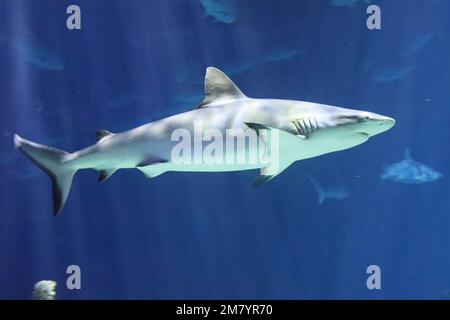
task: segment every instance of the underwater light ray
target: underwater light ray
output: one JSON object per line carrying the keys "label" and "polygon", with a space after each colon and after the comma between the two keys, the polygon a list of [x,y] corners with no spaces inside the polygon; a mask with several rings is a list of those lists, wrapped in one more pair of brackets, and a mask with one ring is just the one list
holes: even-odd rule
{"label": "underwater light ray", "polygon": [[[41,121],[30,121],[30,115],[34,114],[35,102],[37,97],[35,83],[36,76],[38,71],[33,69],[33,66],[20,59],[20,56],[12,55],[13,59],[12,64],[12,94],[15,98],[14,104],[15,108],[11,115],[15,124],[22,127],[26,124],[26,130],[42,133],[46,131]],[[44,223],[46,219],[42,219],[40,212],[45,206],[40,195],[41,190],[34,188],[26,191],[28,198],[32,205],[21,206],[22,209],[28,208],[31,212],[26,212],[27,216],[31,219],[32,225],[27,230],[28,245],[32,248],[31,251],[39,255],[47,258],[32,271],[38,278],[40,274],[51,272],[55,267],[55,260],[56,260],[51,242],[42,242],[38,240],[44,237],[51,238],[53,228],[50,224]],[[31,27],[29,16],[32,14],[23,1],[13,1],[9,9],[11,13],[9,23],[10,34],[9,38],[12,43],[19,39],[22,39],[24,35]],[[15,216],[18,222],[21,214]],[[22,227],[15,227],[16,230]],[[15,166],[19,166],[16,162]]]}

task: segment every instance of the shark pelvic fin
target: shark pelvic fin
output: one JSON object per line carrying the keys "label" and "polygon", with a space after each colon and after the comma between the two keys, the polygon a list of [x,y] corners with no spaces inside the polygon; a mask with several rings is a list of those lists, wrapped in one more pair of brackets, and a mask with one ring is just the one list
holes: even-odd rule
{"label": "shark pelvic fin", "polygon": [[117,169],[113,168],[115,169],[108,169],[102,170],[100,171],[100,175],[98,179],[99,182],[102,182],[108,179]]}
{"label": "shark pelvic fin", "polygon": [[99,130],[97,131],[96,132],[96,136],[97,142],[101,141],[103,139],[108,136],[112,135],[113,133],[110,132],[106,130]]}
{"label": "shark pelvic fin", "polygon": [[203,101],[195,109],[205,108],[211,103],[220,99],[237,99],[246,97],[241,91],[226,74],[219,70],[213,67],[208,67],[206,71],[205,80],[205,97]]}
{"label": "shark pelvic fin", "polygon": [[157,163],[153,163],[155,164],[139,167],[136,168],[141,171],[145,176],[147,178],[153,178],[158,176],[162,174],[167,171],[167,167],[165,164],[168,162],[161,162]]}

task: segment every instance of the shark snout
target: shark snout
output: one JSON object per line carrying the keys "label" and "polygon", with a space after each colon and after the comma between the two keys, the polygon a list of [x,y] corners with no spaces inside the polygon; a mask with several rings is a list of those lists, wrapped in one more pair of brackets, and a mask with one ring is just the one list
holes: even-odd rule
{"label": "shark snout", "polygon": [[390,129],[395,125],[395,121],[393,118],[373,113],[369,113],[371,114],[368,117],[367,134],[369,134],[369,136],[373,136],[384,132]]}

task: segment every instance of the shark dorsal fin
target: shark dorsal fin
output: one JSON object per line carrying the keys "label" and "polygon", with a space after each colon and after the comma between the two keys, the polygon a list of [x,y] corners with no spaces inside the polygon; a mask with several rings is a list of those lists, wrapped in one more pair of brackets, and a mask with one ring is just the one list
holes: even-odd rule
{"label": "shark dorsal fin", "polygon": [[218,69],[213,67],[208,67],[206,71],[205,80],[205,98],[195,109],[204,108],[209,104],[220,99],[235,99],[244,98],[245,96],[237,86],[233,82],[227,75]]}
{"label": "shark dorsal fin", "polygon": [[404,152],[404,160],[412,160],[411,154],[409,148],[406,148]]}
{"label": "shark dorsal fin", "polygon": [[100,141],[106,137],[113,134],[113,133],[110,132],[106,130],[100,130],[96,131],[96,136],[97,142]]}

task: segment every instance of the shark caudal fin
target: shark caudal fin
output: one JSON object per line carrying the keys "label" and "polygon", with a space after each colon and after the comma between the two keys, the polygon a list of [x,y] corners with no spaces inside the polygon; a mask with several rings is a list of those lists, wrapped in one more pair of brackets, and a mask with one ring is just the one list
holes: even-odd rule
{"label": "shark caudal fin", "polygon": [[22,138],[16,134],[14,137],[14,141],[15,147],[25,154],[25,156],[46,173],[52,181],[53,201],[53,209],[54,215],[57,215],[61,210],[68,196],[70,190],[73,177],[77,169],[71,167],[64,163],[65,158],[70,154],[61,150],[38,144]]}
{"label": "shark caudal fin", "polygon": [[319,199],[318,200],[318,204],[319,206],[323,204],[326,199],[326,193],[325,191],[313,177],[308,174],[307,175],[308,179],[310,180],[314,188],[318,194]]}

